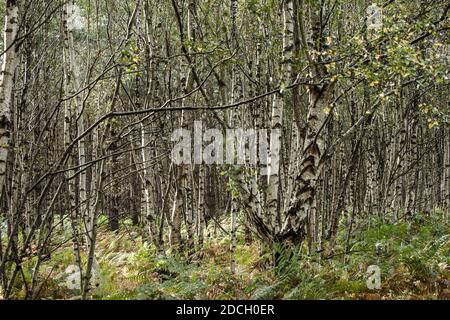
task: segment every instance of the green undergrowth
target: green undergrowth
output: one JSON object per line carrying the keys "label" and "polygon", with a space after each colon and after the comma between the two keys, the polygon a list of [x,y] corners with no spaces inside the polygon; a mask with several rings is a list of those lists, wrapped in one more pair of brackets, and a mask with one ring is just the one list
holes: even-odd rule
{"label": "green undergrowth", "polygon": [[[442,289],[442,283],[448,283],[450,272],[450,228],[436,219],[425,217],[419,217],[412,222],[390,223],[375,221],[369,229],[353,233],[349,240],[345,232],[338,235],[338,245],[330,256],[323,256],[323,252],[307,255],[305,248],[288,249],[276,244],[271,252],[263,251],[258,241],[246,245],[243,235],[239,235],[236,253],[237,270],[235,274],[230,273],[229,239],[223,235],[207,239],[202,249],[189,257],[172,253],[166,256],[159,256],[152,245],[143,240],[138,231],[130,227],[117,233],[110,232],[103,228],[99,231],[97,256],[100,268],[95,287],[90,293],[90,298],[111,300],[120,299],[437,299]],[[65,269],[74,262],[71,246],[69,244],[55,252],[41,268],[42,272],[40,279],[43,283],[39,295],[39,299],[76,299],[81,294],[76,290],[69,290],[65,284],[67,276]],[[381,288],[369,290],[367,284],[367,268],[375,264],[381,272]],[[18,280],[15,287],[15,297],[21,298],[24,291],[23,280]],[[24,269],[27,281],[31,279],[32,260]],[[273,265],[273,256],[277,256],[277,264]]]}

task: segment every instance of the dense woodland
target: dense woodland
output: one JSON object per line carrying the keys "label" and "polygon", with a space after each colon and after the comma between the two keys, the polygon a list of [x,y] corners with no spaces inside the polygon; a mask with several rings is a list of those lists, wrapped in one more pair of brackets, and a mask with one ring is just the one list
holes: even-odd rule
{"label": "dense woodland", "polygon": [[[0,299],[445,299],[450,297],[450,228],[448,218],[450,202],[450,1],[444,0],[92,0],[5,0],[0,3],[2,25],[0,100]],[[270,134],[243,143],[238,151],[263,140],[266,147],[252,164],[245,155],[241,163],[208,162],[200,156],[200,163],[177,163],[173,161],[174,131],[181,128],[193,133],[198,120],[206,128],[224,133],[233,128],[265,130]],[[367,286],[368,266],[380,268],[381,284],[375,288]],[[219,140],[211,138],[193,143],[205,148]]]}

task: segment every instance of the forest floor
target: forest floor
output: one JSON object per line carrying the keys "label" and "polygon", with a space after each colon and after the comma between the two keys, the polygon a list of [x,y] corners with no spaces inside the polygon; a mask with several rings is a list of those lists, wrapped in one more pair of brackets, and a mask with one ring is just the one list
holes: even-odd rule
{"label": "forest floor", "polygon": [[[349,242],[349,254],[344,255],[342,247],[337,246],[334,256],[325,259],[318,254],[308,256],[304,253],[289,254],[278,248],[281,257],[276,268],[271,265],[271,254],[261,254],[258,240],[246,245],[241,234],[236,252],[237,269],[235,274],[230,273],[229,238],[221,233],[206,241],[205,246],[188,260],[182,257],[157,257],[153,247],[144,242],[135,228],[129,224],[118,233],[108,231],[100,226],[97,255],[100,271],[94,280],[91,298],[96,299],[382,299],[448,299],[450,283],[450,226],[423,217],[412,223],[377,224],[353,235]],[[72,247],[68,244],[55,252],[42,266],[40,279],[43,283],[39,295],[39,299],[77,299],[81,293],[69,283],[78,281],[68,266],[74,264]],[[381,273],[381,288],[369,290],[367,269],[370,265],[377,265]],[[24,293],[23,280],[17,283],[15,296],[20,299]],[[31,273],[25,275],[31,279],[32,260],[26,269]],[[346,243],[345,234],[341,234],[339,243]]]}

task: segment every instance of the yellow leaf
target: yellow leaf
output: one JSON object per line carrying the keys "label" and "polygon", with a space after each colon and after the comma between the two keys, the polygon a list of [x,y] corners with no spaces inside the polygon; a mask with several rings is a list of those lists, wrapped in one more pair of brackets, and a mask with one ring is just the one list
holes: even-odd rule
{"label": "yellow leaf", "polygon": [[435,120],[433,120],[429,118],[428,121],[428,128],[431,129],[434,127],[439,125],[439,122]]}

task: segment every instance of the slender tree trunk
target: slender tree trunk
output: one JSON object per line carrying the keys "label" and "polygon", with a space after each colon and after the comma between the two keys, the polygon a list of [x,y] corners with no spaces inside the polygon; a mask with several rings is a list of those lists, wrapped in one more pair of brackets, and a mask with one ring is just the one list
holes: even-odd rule
{"label": "slender tree trunk", "polygon": [[[267,199],[268,214],[271,220],[272,226],[271,226],[274,231],[278,229],[277,222],[279,219],[279,210],[280,180],[279,163],[274,163],[274,159],[281,157],[281,134],[283,121],[283,114],[285,106],[286,94],[283,88],[292,82],[292,71],[294,40],[294,23],[296,15],[294,9],[293,0],[285,0],[283,3],[283,56],[281,64],[281,70],[280,93],[274,96],[272,108],[270,147],[268,165],[268,176]],[[280,135],[273,135],[277,130]]]}
{"label": "slender tree trunk", "polygon": [[[72,2],[67,2],[63,8],[63,26],[64,48],[63,56],[64,70],[64,80],[65,94],[70,97],[73,93],[71,87],[73,75],[71,63],[72,59],[71,44],[71,33],[69,29],[69,21],[72,10]],[[67,186],[68,196],[68,201],[72,231],[72,237],[77,266],[81,269],[81,255],[80,251],[81,239],[79,232],[78,220],[76,204],[75,185],[75,179],[68,179],[74,174],[74,170],[67,170],[65,175],[68,180]],[[64,102],[64,146],[66,150],[68,149],[72,140],[71,136],[72,116],[72,104],[70,98]],[[73,165],[73,156],[68,156],[67,165],[72,168]]]}
{"label": "slender tree trunk", "polygon": [[3,56],[3,60],[0,78],[0,197],[2,196],[6,173],[8,153],[10,147],[11,129],[12,124],[11,117],[11,113],[13,101],[13,89],[15,68],[18,61],[18,56],[16,39],[17,35],[18,27],[19,9],[18,11],[19,0],[6,0],[6,8],[4,34],[4,48],[5,52]]}

